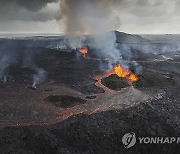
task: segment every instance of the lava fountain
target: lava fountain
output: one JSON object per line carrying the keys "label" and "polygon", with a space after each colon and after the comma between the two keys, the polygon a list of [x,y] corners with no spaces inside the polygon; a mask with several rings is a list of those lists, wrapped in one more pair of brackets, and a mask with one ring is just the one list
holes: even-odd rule
{"label": "lava fountain", "polygon": [[126,69],[119,65],[114,65],[114,69],[113,74],[115,74],[120,77],[122,78],[126,78],[128,81],[132,83],[133,82],[137,82],[139,79],[138,75],[137,75],[128,69]]}

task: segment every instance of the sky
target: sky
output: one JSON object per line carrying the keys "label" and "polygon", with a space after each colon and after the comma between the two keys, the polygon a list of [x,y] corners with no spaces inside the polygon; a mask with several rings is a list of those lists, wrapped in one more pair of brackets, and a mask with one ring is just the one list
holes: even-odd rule
{"label": "sky", "polygon": [[[119,3],[114,8],[113,13],[118,17],[117,20],[119,20],[118,25],[116,25],[116,29],[123,32],[135,34],[180,34],[180,10],[179,12],[180,4],[180,0],[112,0],[112,3]],[[59,4],[61,0],[9,0],[0,0],[0,33],[60,33],[60,34],[64,33],[64,29],[62,28],[61,24],[58,20],[61,16],[61,9]],[[105,3],[106,0],[99,0]],[[86,2],[91,0],[83,0]],[[106,8],[105,4],[104,6],[105,10]]]}

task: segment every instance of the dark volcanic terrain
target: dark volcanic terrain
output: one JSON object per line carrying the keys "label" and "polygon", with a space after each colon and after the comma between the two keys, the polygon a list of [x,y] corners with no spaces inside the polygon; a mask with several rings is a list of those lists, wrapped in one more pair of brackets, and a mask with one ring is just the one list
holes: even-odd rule
{"label": "dark volcanic terrain", "polygon": [[[180,152],[179,144],[137,144],[133,147],[129,149],[125,149],[122,143],[122,138],[126,133],[135,132],[137,137],[146,136],[151,137],[155,136],[166,137],[178,137],[180,133],[180,54],[179,50],[175,53],[148,53],[139,48],[139,44],[144,42],[149,44],[149,41],[139,36],[128,35],[117,32],[117,41],[120,45],[126,43],[129,36],[133,45],[130,45],[132,56],[143,69],[140,75],[140,80],[132,85],[125,79],[121,78],[114,74],[109,74],[99,70],[100,61],[93,54],[90,50],[86,58],[81,55],[78,59],[76,50],[66,50],[51,48],[52,43],[60,41],[56,38],[39,38],[35,41],[30,39],[0,39],[1,52],[0,56],[8,52],[8,55],[15,58],[10,66],[8,70],[7,82],[0,85],[0,153],[36,153],[40,154],[49,153],[62,153],[66,154],[73,153],[129,153],[127,154],[164,153],[171,154]],[[47,79],[43,84],[37,85],[36,91],[31,88],[34,70],[21,64],[23,58],[28,58],[24,61],[35,64],[39,68],[43,68],[47,73]],[[134,44],[137,44],[137,49]]]}

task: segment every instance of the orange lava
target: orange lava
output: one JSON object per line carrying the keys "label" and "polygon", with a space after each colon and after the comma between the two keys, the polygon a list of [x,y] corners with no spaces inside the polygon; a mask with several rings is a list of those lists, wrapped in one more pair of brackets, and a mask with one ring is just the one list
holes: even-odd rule
{"label": "orange lava", "polygon": [[78,51],[79,49],[79,53],[80,51],[83,55],[85,57],[88,52],[88,49],[86,48],[79,48]]}
{"label": "orange lava", "polygon": [[120,77],[124,77],[123,78],[127,77],[130,73],[130,71],[125,69],[119,65],[115,65],[114,68],[114,73]]}
{"label": "orange lava", "polygon": [[136,74],[132,73],[129,69],[125,69],[121,66],[119,65],[115,65],[114,68],[114,74],[118,75],[120,77],[125,78],[130,82],[136,82],[140,79],[139,78]]}
{"label": "orange lava", "polygon": [[136,82],[140,79],[139,78],[136,74],[131,73],[128,77],[127,75],[127,80],[131,82]]}

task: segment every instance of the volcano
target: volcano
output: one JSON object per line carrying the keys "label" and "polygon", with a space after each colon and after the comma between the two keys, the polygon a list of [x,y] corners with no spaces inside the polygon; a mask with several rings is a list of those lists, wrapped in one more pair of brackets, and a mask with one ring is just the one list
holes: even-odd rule
{"label": "volcano", "polygon": [[[126,149],[122,143],[122,138],[126,133],[135,132],[137,136],[171,136],[175,137],[179,135],[180,125],[179,121],[180,107],[180,74],[179,70],[180,64],[180,55],[178,51],[172,59],[166,59],[158,58],[160,54],[144,51],[144,47],[148,44],[150,51],[152,46],[157,46],[157,41],[155,45],[149,40],[137,35],[133,35],[122,33],[116,31],[117,41],[117,45],[119,49],[123,49],[122,54],[125,63],[128,63],[130,67],[126,68],[119,64],[115,64],[112,70],[98,68],[102,63],[106,63],[109,59],[100,58],[94,53],[99,51],[90,46],[92,40],[88,35],[86,38],[87,46],[72,50],[62,37],[40,37],[4,38],[0,38],[1,54],[1,67],[4,63],[2,56],[5,57],[5,63],[9,65],[5,81],[3,77],[0,86],[0,139],[0,152],[3,153],[143,153],[155,153],[160,151],[165,153],[180,152],[179,145],[175,144],[165,146],[152,144],[144,145],[135,145],[133,149]],[[28,87],[32,87],[34,76],[36,77],[39,84],[36,85],[36,90]],[[124,45],[128,46],[127,52],[131,51],[131,60],[125,53]],[[140,72],[134,71],[137,63],[144,69]],[[58,48],[59,42],[66,44],[66,49]],[[162,45],[157,49],[161,50]],[[161,53],[162,56],[168,53]],[[43,82],[39,82],[42,78]],[[165,47],[168,44],[164,43]]]}

